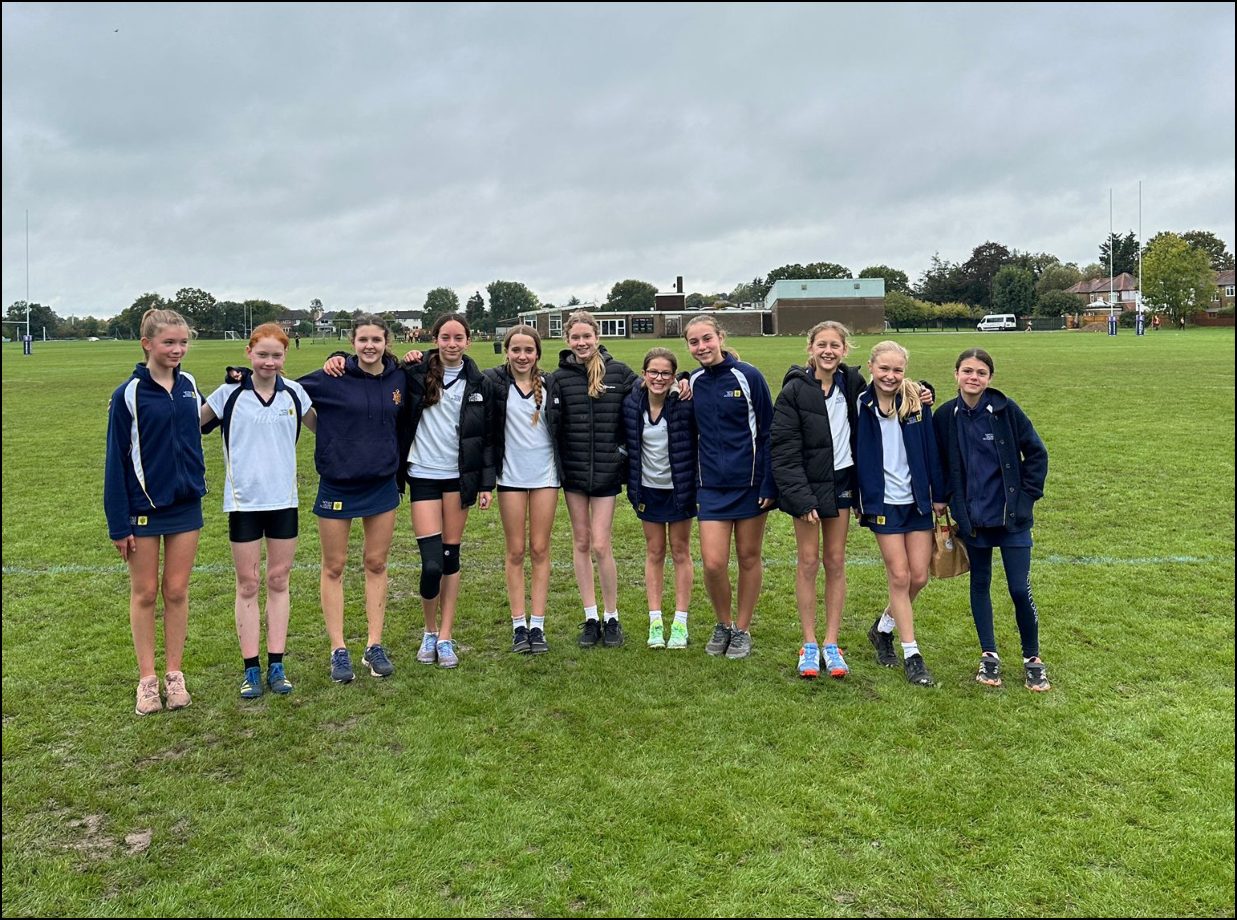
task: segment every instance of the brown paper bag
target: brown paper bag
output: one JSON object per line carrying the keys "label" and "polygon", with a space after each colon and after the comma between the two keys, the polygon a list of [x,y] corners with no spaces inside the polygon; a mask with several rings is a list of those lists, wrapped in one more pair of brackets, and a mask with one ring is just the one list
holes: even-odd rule
{"label": "brown paper bag", "polygon": [[970,570],[969,558],[964,544],[957,534],[957,525],[953,523],[947,510],[942,517],[936,517],[934,532],[934,544],[930,564],[930,573],[935,578],[951,578],[965,573]]}

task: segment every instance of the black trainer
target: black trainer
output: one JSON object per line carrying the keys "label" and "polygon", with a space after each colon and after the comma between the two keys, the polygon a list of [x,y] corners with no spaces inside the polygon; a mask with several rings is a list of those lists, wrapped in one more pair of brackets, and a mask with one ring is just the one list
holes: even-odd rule
{"label": "black trainer", "polygon": [[898,664],[898,659],[893,647],[893,638],[892,633],[883,633],[878,630],[880,619],[879,616],[869,630],[867,635],[876,652],[876,659],[881,666],[894,669]]}
{"label": "black trainer", "polygon": [[601,625],[599,620],[595,619],[586,619],[581,628],[582,630],[579,639],[579,645],[582,647],[594,647],[601,639]]}
{"label": "black trainer", "polygon": [[617,617],[606,619],[604,626],[604,635],[603,642],[604,646],[613,648],[622,646],[624,642],[623,630]]}
{"label": "black trainer", "polygon": [[550,650],[542,628],[536,627],[532,627],[529,632],[529,638],[530,650],[532,654],[537,654],[546,653]]}
{"label": "black trainer", "polygon": [[905,673],[908,681],[913,684],[926,687],[934,686],[935,682],[924,661],[923,656],[917,653],[905,659],[904,664]]}
{"label": "black trainer", "polygon": [[992,687],[1002,687],[1001,667],[999,659],[992,655],[983,654],[981,658],[975,679],[978,683]]}
{"label": "black trainer", "polygon": [[513,630],[513,638],[512,653],[529,653],[531,649],[530,643],[529,630],[526,626],[520,625]]}

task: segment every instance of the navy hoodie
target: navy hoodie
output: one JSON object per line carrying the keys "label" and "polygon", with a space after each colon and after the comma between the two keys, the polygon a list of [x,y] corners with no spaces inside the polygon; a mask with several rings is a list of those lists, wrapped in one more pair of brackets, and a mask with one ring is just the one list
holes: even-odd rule
{"label": "navy hoodie", "polygon": [[346,357],[344,377],[333,377],[319,370],[297,379],[312,399],[317,415],[315,466],[322,479],[340,482],[372,481],[400,474],[411,442],[411,428],[408,422],[408,388],[406,375],[392,356],[384,356],[381,374],[373,375],[362,370],[355,355]]}
{"label": "navy hoodie", "polygon": [[119,540],[132,535],[135,516],[191,500],[198,500],[206,494],[205,467],[199,424],[202,399],[193,376],[174,367],[171,392],[152,379],[145,364],[137,364],[129,380],[114,391],[109,405],[104,487],[104,504],[110,539]]}
{"label": "navy hoodie", "polygon": [[[1001,392],[989,387],[975,412],[986,416],[986,425],[978,421],[968,424],[963,420],[969,411],[960,396],[939,407],[935,417],[935,433],[947,483],[946,499],[962,534],[970,534],[979,526],[1002,526],[1010,532],[1020,532],[1033,526],[1033,504],[1043,496],[1048,467],[1047,450],[1024,411]],[[993,452],[966,443],[968,432],[981,438],[991,432]],[[1000,491],[1000,506],[986,489],[998,483]],[[996,459],[998,479],[993,483],[992,457]],[[973,508],[983,515],[983,520],[973,519]]]}

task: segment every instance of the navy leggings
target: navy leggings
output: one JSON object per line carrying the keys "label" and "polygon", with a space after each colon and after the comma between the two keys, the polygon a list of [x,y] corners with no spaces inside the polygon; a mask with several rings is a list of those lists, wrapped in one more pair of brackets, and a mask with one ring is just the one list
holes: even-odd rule
{"label": "navy leggings", "polygon": [[[1021,639],[1023,658],[1039,656],[1038,625],[1038,612],[1031,592],[1030,577],[1031,547],[1001,547],[1001,554],[1009,593],[1014,605],[1016,619]],[[982,651],[997,653],[997,646],[994,631],[994,616],[991,598],[992,566],[993,548],[979,548],[967,545],[970,562],[970,599],[972,612]]]}

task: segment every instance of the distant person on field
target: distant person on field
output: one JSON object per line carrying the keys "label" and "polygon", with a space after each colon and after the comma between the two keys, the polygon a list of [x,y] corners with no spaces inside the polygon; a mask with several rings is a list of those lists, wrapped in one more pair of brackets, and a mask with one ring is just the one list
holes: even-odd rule
{"label": "distant person on field", "polygon": [[[646,544],[645,577],[649,614],[648,648],[686,649],[688,641],[688,617],[694,576],[690,542],[695,505],[698,438],[692,402],[679,397],[675,382],[678,358],[667,348],[654,347],[644,357],[641,382],[634,387],[623,402],[624,425],[628,464],[627,496],[642,524]],[[675,600],[674,617],[667,637],[663,623],[662,606],[667,544],[674,564]]]}
{"label": "distant person on field", "polygon": [[889,606],[868,632],[880,665],[896,668],[897,660],[892,644],[892,631],[896,625],[902,649],[906,680],[921,687],[935,684],[918,646],[914,632],[913,601],[929,580],[929,566],[933,543],[933,513],[943,514],[946,509],[942,471],[932,425],[932,414],[919,395],[919,386],[905,378],[909,355],[904,347],[889,340],[873,346],[868,366],[871,383],[859,397],[856,465],[860,500],[861,524],[874,532],[885,566],[889,597]]}
{"label": "distant person on field", "polygon": [[1160,316],[1157,314],[1152,317],[1152,327],[1154,331],[1158,331],[1161,327],[1161,321]]}
{"label": "distant person on field", "polygon": [[229,520],[229,536],[236,574],[235,619],[243,663],[240,697],[254,700],[264,693],[259,654],[261,618],[259,598],[263,538],[266,542],[266,603],[268,666],[265,685],[276,694],[289,694],[293,688],[285,673],[283,662],[290,615],[289,579],[298,539],[298,500],[296,446],[302,424],[314,431],[317,420],[312,401],[301,385],[282,376],[289,337],[277,323],[265,323],[254,330],[245,351],[253,370],[238,383],[225,383],[209,396],[200,413],[204,430],[208,430],[216,420],[220,422],[226,478],[222,507]]}
{"label": "distant person on field", "polygon": [[[188,621],[188,585],[203,523],[201,500],[206,491],[205,468],[200,431],[201,397],[193,377],[179,368],[192,337],[185,319],[176,311],[152,309],[143,314],[140,330],[145,362],[137,364],[129,380],[114,391],[109,405],[104,487],[104,503],[110,538],[130,570],[130,623],[139,670],[135,712],[144,716],[163,709],[155,663],[156,605],[162,593],[166,663],[165,686],[167,707],[174,710],[191,705],[181,666]],[[160,549],[164,564],[160,574]]]}
{"label": "distant person on field", "polygon": [[1038,611],[1031,592],[1030,567],[1034,502],[1042,498],[1048,465],[1047,450],[1022,408],[990,385],[995,370],[991,356],[981,348],[964,350],[954,365],[959,397],[945,403],[936,413],[934,427],[947,484],[946,496],[970,557],[970,604],[981,647],[981,658],[975,681],[988,686],[1001,686],[1001,665],[994,633],[991,587],[993,548],[999,548],[1021,639],[1026,688],[1036,692],[1048,691],[1051,686],[1039,654]]}
{"label": "distant person on field", "polygon": [[1183,331],[1186,329],[1186,318],[1184,314],[1179,316],[1179,329]]}

